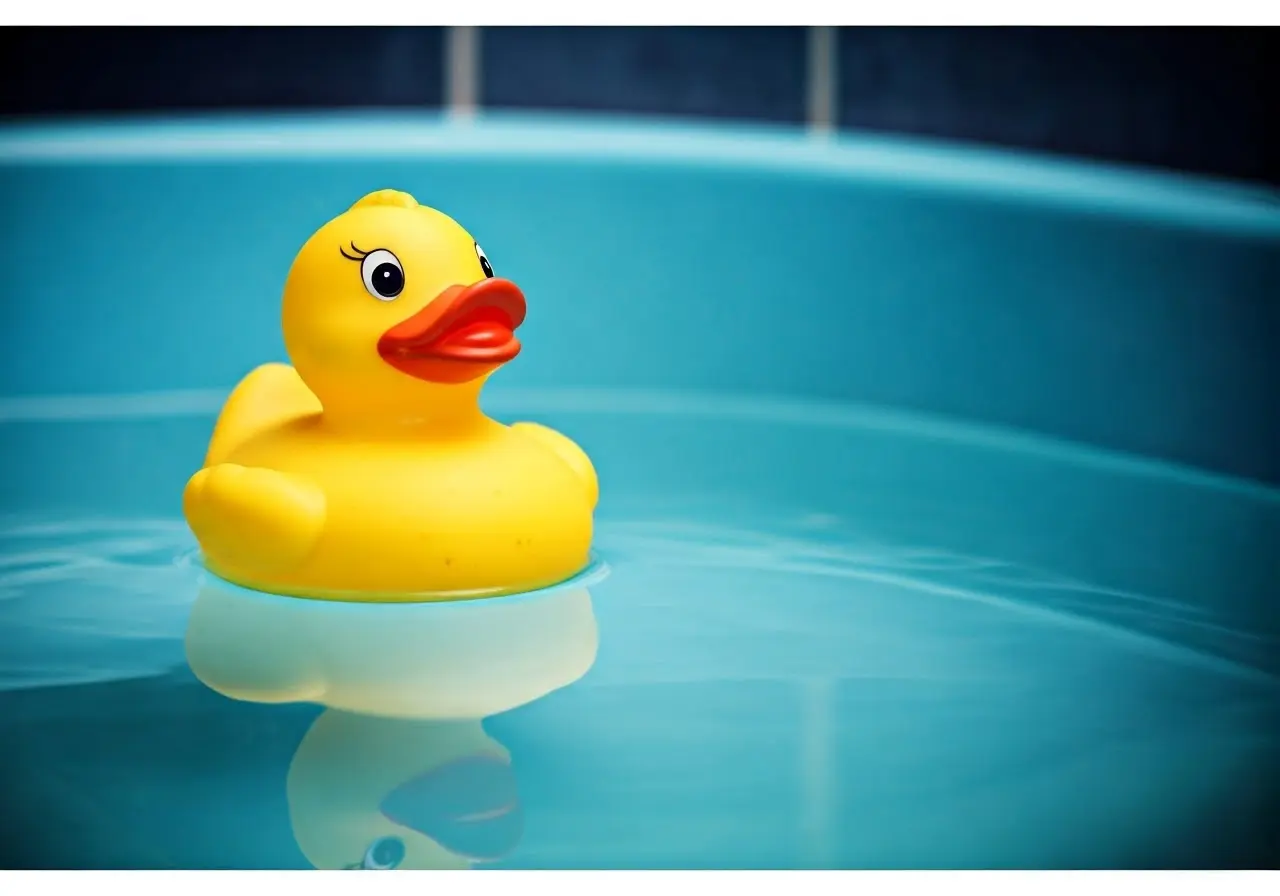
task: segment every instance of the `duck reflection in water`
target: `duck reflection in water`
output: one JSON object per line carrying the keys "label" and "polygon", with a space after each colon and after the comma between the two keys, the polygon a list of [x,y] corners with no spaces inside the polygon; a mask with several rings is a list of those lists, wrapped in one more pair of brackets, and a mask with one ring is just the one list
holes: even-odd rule
{"label": "duck reflection in water", "polygon": [[589,591],[583,583],[515,597],[432,604],[350,604],[272,596],[248,591],[212,578],[204,584],[193,608],[186,639],[187,660],[196,676],[213,690],[233,699],[262,703],[314,702],[325,707],[295,750],[286,782],[290,820],[296,841],[308,861],[319,869],[460,869],[500,859],[514,850],[523,833],[523,816],[510,754],[483,730],[482,719],[530,703],[581,678],[594,663],[598,634]]}

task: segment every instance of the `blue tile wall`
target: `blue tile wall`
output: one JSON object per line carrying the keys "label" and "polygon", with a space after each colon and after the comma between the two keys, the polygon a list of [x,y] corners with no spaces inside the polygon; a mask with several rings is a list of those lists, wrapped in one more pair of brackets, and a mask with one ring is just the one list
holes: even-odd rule
{"label": "blue tile wall", "polygon": [[[837,113],[840,125],[867,130],[921,135],[1228,176],[1280,185],[1280,30],[1258,28],[866,28],[839,28]],[[225,108],[440,107],[445,91],[445,29],[436,28],[163,28],[6,29],[0,56],[0,116]],[[631,113],[795,124],[804,121],[807,35],[804,28],[685,27],[651,28],[482,28],[481,35],[481,98],[489,107]]]}
{"label": "blue tile wall", "polygon": [[482,101],[494,107],[534,107],[747,119],[799,123],[805,118],[806,32],[801,28],[674,27],[664,28],[494,28],[483,30]]}
{"label": "blue tile wall", "polygon": [[843,28],[839,36],[840,124],[866,129],[944,137],[1275,181],[1280,157],[1280,129],[1275,127],[1274,109],[1280,108],[1280,46],[1275,29],[1057,28]]}
{"label": "blue tile wall", "polygon": [[443,90],[444,29],[435,28],[76,28],[9,29],[0,58],[0,114],[13,115],[231,108],[292,108],[387,106],[439,106]]}

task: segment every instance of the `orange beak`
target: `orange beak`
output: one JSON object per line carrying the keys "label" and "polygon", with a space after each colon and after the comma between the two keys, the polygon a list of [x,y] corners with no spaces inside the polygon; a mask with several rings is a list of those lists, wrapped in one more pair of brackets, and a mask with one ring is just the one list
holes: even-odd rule
{"label": "orange beak", "polygon": [[377,344],[378,353],[388,364],[413,377],[432,382],[457,384],[474,379],[511,360],[519,353],[521,346],[514,332],[525,320],[526,305],[523,293],[512,281],[498,278],[488,278],[469,286],[450,286],[415,314],[385,332]]}

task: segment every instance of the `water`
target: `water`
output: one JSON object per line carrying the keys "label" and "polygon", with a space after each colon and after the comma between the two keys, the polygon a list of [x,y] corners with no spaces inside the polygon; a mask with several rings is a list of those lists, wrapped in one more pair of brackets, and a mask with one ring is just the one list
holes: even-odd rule
{"label": "water", "polygon": [[399,862],[401,867],[1177,867],[1272,864],[1276,855],[1280,698],[1275,545],[1280,544],[1280,496],[1256,486],[1040,439],[851,405],[667,393],[497,393],[488,409],[505,420],[528,417],[562,428],[591,451],[604,484],[597,545],[609,575],[536,596],[435,606],[367,607],[274,599],[202,581],[178,507],[181,485],[200,458],[219,396],[199,394],[5,404],[0,419],[7,459],[0,480],[0,741],[4,746],[0,864],[7,867],[311,868]]}

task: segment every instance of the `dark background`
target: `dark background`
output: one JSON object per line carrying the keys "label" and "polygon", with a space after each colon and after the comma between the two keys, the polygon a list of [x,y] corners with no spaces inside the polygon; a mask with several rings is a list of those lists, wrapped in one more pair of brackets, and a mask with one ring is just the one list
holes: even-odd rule
{"label": "dark background", "polygon": [[[1274,120],[1280,107],[1280,46],[1275,28],[922,28],[839,28],[839,124],[848,127],[967,140],[1280,184],[1280,145]],[[441,28],[65,28],[6,30],[0,65],[0,116],[13,117],[51,114],[344,107],[438,108],[443,100],[445,36]],[[481,33],[481,102],[490,107],[564,109],[803,123],[806,35],[802,28],[484,28]]]}

